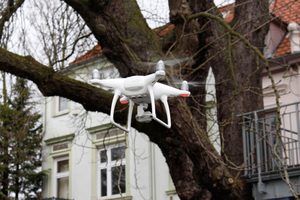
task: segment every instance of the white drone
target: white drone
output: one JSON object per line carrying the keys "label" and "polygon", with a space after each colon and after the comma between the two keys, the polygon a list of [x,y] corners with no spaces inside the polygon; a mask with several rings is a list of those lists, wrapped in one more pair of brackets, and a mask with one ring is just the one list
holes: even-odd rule
{"label": "white drone", "polygon": [[[91,84],[105,87],[114,91],[114,95],[111,106],[110,115],[110,120],[112,124],[126,132],[130,131],[133,108],[135,103],[138,104],[137,110],[136,121],[141,122],[148,123],[153,119],[168,128],[172,127],[171,126],[171,118],[170,113],[169,106],[167,101],[168,97],[173,97],[178,96],[187,97],[191,94],[188,90],[188,84],[186,80],[182,82],[181,90],[175,88],[170,86],[159,83],[158,80],[165,76],[165,67],[164,63],[161,59],[156,66],[156,72],[152,74],[145,76],[133,76],[125,78],[109,79],[100,80],[100,75],[98,70],[94,69],[92,73],[92,78],[90,81]],[[114,113],[117,100],[121,95],[120,101],[123,105],[129,103],[128,119],[127,123],[128,127],[127,129],[121,126],[114,121]],[[155,100],[157,100],[160,99],[164,105],[167,116],[167,123],[164,122],[156,117]],[[149,111],[145,111],[148,107],[149,102],[151,103],[152,113]]]}

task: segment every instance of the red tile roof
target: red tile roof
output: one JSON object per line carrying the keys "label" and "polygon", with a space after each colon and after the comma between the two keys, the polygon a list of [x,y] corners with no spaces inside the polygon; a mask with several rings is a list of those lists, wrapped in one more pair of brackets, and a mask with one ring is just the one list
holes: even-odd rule
{"label": "red tile roof", "polygon": [[[275,0],[271,5],[270,9],[272,13],[276,16],[286,24],[293,22],[300,24],[299,9],[300,11],[300,1],[294,0]],[[291,53],[290,44],[290,40],[288,39],[284,36],[284,37],[281,43],[277,49],[276,52],[273,57],[274,58],[280,57]]]}
{"label": "red tile roof", "polygon": [[290,42],[290,40],[288,38],[284,37],[283,41],[281,43],[276,51],[276,52],[273,57],[274,58],[280,57],[291,53]]}
{"label": "red tile roof", "polygon": [[275,0],[271,5],[270,9],[272,13],[276,16],[277,16],[283,21],[288,24],[288,23],[293,22],[300,24],[299,9],[300,11],[300,1],[298,0]]}
{"label": "red tile roof", "polygon": [[[159,32],[159,35],[158,33],[157,37],[161,37],[165,35],[166,33],[167,35],[167,32],[174,28],[175,25],[174,24],[170,24],[170,25],[166,27],[166,28]],[[161,28],[157,28],[153,30],[155,31],[156,32]]]}
{"label": "red tile roof", "polygon": [[234,8],[235,4],[233,3],[234,4],[229,4],[225,6],[219,7],[219,9],[222,14],[224,18],[224,21],[228,22],[232,21],[232,20],[234,16]]}
{"label": "red tile roof", "polygon": [[[70,65],[73,64],[86,60],[102,55],[103,52],[100,45],[98,44],[90,50],[88,52],[81,56],[75,59],[73,62],[69,63]],[[170,30],[174,28],[174,24],[171,24],[161,31],[160,32],[157,37],[160,37],[164,35]],[[156,29],[153,30],[155,31],[160,30],[158,29],[160,28],[156,28]]]}
{"label": "red tile roof", "polygon": [[93,47],[93,48],[83,55],[75,59],[73,62],[69,63],[70,65],[73,64],[86,60],[90,59],[94,57],[102,55],[102,51],[103,52],[101,47],[98,43],[97,45]]}

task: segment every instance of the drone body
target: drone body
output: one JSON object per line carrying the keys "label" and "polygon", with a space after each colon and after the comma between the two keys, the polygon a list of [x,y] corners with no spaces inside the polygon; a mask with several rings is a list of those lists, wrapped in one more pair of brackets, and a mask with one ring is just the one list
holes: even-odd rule
{"label": "drone body", "polygon": [[[125,78],[109,79],[100,80],[99,70],[94,69],[92,77],[90,83],[94,85],[103,86],[114,91],[114,95],[111,107],[110,116],[110,120],[112,124],[125,131],[128,132],[130,131],[132,115],[134,104],[138,104],[136,119],[140,122],[149,122],[153,119],[168,128],[172,127],[171,126],[171,118],[170,113],[169,106],[167,101],[168,97],[173,97],[178,96],[187,97],[191,94],[188,90],[188,85],[186,81],[183,81],[181,90],[175,88],[167,85],[156,82],[160,79],[165,76],[164,65],[164,61],[159,61],[156,67],[157,71],[155,73],[145,76],[133,76]],[[120,102],[123,104],[127,104],[129,101],[128,125],[127,129],[121,126],[114,121],[114,112],[116,103],[121,95]],[[166,111],[167,117],[167,124],[156,117],[155,102],[154,101],[160,99],[164,105]],[[149,111],[145,111],[147,108],[149,103],[151,103],[152,109],[152,113]]]}

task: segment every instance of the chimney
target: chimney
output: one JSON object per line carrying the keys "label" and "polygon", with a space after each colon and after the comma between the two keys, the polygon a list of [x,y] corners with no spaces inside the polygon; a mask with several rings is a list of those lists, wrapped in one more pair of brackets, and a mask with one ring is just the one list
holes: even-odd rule
{"label": "chimney", "polygon": [[300,52],[300,31],[299,26],[296,22],[292,22],[290,23],[289,23],[287,28],[289,32],[287,36],[286,36],[289,40],[290,38],[291,48],[291,53],[295,53]]}

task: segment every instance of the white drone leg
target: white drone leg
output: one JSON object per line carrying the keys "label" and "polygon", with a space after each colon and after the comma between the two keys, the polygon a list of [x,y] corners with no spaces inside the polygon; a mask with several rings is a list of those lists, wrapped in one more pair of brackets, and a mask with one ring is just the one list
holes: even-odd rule
{"label": "white drone leg", "polygon": [[154,94],[152,85],[148,85],[148,89],[150,97],[151,104],[152,108],[152,115],[153,119],[157,120],[156,119],[156,115],[155,102]]}
{"label": "white drone leg", "polygon": [[129,107],[128,110],[129,108],[128,113],[127,130],[129,130],[126,132],[130,132],[129,131],[131,127],[132,114],[134,105],[134,102],[131,100],[129,100]]}
{"label": "white drone leg", "polygon": [[164,94],[161,98],[162,103],[163,102],[166,112],[167,116],[167,120],[168,124],[167,124],[161,120],[156,117],[155,101],[154,96],[153,88],[150,84],[148,87],[148,89],[150,96],[151,103],[152,109],[152,115],[154,120],[155,120],[166,127],[169,128],[171,127],[171,119],[169,107],[167,100],[167,96],[165,95]]}
{"label": "white drone leg", "polygon": [[[114,112],[116,104],[118,99],[121,94],[121,91],[119,90],[115,90],[115,91],[112,103],[111,105],[110,118],[111,123],[122,130],[126,132],[129,132],[130,130],[131,125],[130,127],[130,125],[128,125],[128,129],[125,128],[118,124],[114,121]],[[130,113],[130,110],[129,111]],[[130,120],[131,122],[131,119]]]}
{"label": "white drone leg", "polygon": [[169,128],[171,127],[171,118],[169,106],[167,101],[168,97],[165,95],[164,94],[161,98],[162,103],[163,102],[167,116],[167,123],[168,123],[167,125],[165,124],[166,127]]}

